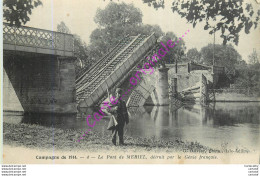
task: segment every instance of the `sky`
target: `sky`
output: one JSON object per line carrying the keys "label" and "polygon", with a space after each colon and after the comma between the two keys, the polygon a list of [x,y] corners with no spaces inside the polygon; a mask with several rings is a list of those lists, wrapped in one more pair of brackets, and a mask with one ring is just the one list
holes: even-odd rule
{"label": "sky", "polygon": [[[111,1],[109,0],[42,0],[44,6],[40,6],[33,10],[29,22],[25,25],[28,26],[50,30],[57,30],[57,26],[62,20],[68,26],[72,33],[78,35],[88,44],[90,39],[89,38],[92,31],[98,27],[94,21],[94,17],[98,8],[104,9],[106,5]],[[191,24],[188,24],[186,20],[181,18],[177,13],[173,13],[171,9],[171,2],[174,0],[166,0],[166,4],[164,9],[159,9],[157,10],[145,4],[140,0],[114,0],[117,2],[133,3],[135,7],[139,8],[143,14],[143,24],[159,25],[164,32],[172,31],[178,36],[183,35],[189,28],[190,32],[184,39],[187,49],[196,48],[199,50],[210,43],[213,43],[213,35],[208,34],[208,32],[203,29],[203,24],[197,24],[195,29]],[[243,30],[240,34],[240,38],[238,46],[233,45],[241,55],[244,60],[248,61],[248,55],[252,53],[254,47],[260,54],[260,27],[254,30],[251,30],[250,34],[245,34]],[[216,44],[222,44],[222,40],[218,31],[216,34]],[[256,5],[260,7],[260,4],[256,4],[255,1],[247,0]]]}

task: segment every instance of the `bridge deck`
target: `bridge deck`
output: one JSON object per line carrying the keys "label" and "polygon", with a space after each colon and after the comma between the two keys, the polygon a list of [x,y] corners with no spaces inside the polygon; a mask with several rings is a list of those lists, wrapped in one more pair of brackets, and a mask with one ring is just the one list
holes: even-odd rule
{"label": "bridge deck", "polygon": [[122,81],[122,80],[126,79],[125,75],[134,67],[142,55],[149,51],[152,46],[156,43],[156,38],[154,34],[148,36],[141,35],[135,36],[130,36],[132,37],[127,36],[109,53],[96,64],[94,66],[91,71],[87,71],[81,76],[76,80],[76,90],[78,101],[83,100],[87,103],[87,106],[91,106],[96,103],[106,95],[106,89],[114,87],[117,83]]}
{"label": "bridge deck", "polygon": [[73,56],[73,47],[74,42],[73,35],[41,29],[23,26],[20,27],[10,26],[6,23],[4,23],[3,26],[3,49],[6,50],[21,51],[35,53],[47,54],[63,56]]}

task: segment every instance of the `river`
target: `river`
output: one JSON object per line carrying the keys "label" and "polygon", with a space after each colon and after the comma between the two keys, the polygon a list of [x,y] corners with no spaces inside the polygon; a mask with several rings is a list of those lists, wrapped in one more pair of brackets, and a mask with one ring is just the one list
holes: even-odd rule
{"label": "river", "polygon": [[[198,104],[185,105],[177,109],[173,107],[165,106],[147,106],[136,108],[127,108],[130,116],[130,122],[125,131],[126,135],[134,137],[153,137],[157,139],[173,140],[178,139],[185,141],[196,141],[203,145],[215,148],[227,147],[260,151],[260,102],[254,103],[222,103],[218,102],[207,107],[204,107]],[[91,114],[96,110],[88,108],[79,110],[81,112],[74,116],[70,115],[62,115],[56,116],[49,114],[38,114],[24,115],[17,113],[4,112],[4,123],[19,123],[36,124],[50,127],[68,129],[89,129],[86,123],[85,117],[89,114]],[[101,131],[103,134],[111,132],[106,130],[109,118],[107,117],[96,123],[92,131]]]}

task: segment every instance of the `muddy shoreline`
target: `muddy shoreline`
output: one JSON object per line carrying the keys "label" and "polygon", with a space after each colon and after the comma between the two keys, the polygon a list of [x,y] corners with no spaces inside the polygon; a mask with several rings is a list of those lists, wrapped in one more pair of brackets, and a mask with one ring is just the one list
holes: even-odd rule
{"label": "muddy shoreline", "polygon": [[111,141],[111,133],[102,134],[98,132],[90,132],[79,142],[76,140],[85,132],[82,130],[73,130],[69,129],[67,130],[41,126],[40,125],[20,124],[15,124],[3,123],[3,129],[4,143],[11,146],[19,146],[28,148],[39,149],[52,149],[66,151],[79,151],[83,150],[93,152],[108,150],[123,151],[156,151],[160,150],[166,152],[179,152],[184,150],[188,150],[209,151],[213,149],[202,145],[195,141],[183,141],[180,139],[175,139],[174,141],[160,140],[155,139],[154,137],[148,138],[125,136],[125,140],[126,146],[114,146]]}

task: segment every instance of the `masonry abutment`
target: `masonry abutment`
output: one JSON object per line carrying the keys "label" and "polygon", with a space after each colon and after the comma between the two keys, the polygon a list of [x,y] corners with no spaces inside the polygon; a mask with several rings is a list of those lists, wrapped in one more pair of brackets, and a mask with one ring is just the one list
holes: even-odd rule
{"label": "masonry abutment", "polygon": [[3,107],[4,111],[20,111],[38,113],[76,113],[76,102],[75,79],[74,57],[62,57],[51,55],[32,53],[8,51],[4,50],[4,55],[4,87],[3,91],[4,97],[4,103]]}
{"label": "masonry abutment", "polygon": [[169,99],[168,82],[168,70],[170,69],[163,67],[158,69],[158,82],[157,91],[159,103],[160,106],[165,105],[169,105]]}

